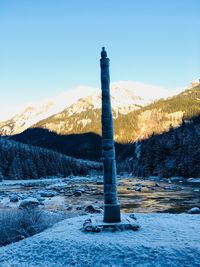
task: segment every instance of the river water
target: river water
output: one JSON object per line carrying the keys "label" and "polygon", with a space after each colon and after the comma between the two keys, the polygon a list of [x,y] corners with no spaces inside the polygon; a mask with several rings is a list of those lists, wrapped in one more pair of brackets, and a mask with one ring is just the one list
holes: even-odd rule
{"label": "river water", "polygon": [[[22,199],[29,197],[39,197],[45,205],[41,206],[49,211],[64,212],[71,216],[75,214],[84,214],[84,208],[91,204],[101,208],[103,207],[103,186],[101,180],[88,178],[80,178],[78,179],[74,178],[59,179],[51,181],[47,180],[43,182],[32,182],[0,183],[0,209],[17,207]],[[177,213],[186,212],[193,207],[200,207],[200,183],[183,181],[173,182],[169,180],[159,182],[161,181],[140,180],[133,177],[118,178],[118,193],[121,209],[124,212],[134,213],[135,212],[149,213],[156,212],[162,212]],[[56,196],[40,198],[41,192],[54,192]],[[18,202],[10,202],[10,198],[14,195],[16,195],[20,198]],[[82,193],[75,194],[77,191]]]}

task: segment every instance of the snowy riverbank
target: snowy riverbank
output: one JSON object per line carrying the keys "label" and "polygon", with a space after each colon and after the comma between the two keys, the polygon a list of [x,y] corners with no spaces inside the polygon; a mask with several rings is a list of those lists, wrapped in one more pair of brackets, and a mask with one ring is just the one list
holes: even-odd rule
{"label": "snowy riverbank", "polygon": [[110,266],[159,267],[157,266],[182,267],[195,267],[200,266],[200,215],[195,215],[181,214],[177,215],[173,214],[160,214],[136,214],[137,219],[142,228],[138,231],[111,232],[103,232],[94,234],[81,232],[80,229],[84,221],[88,216],[77,217],[65,220],[57,224],[52,228],[25,240],[0,248],[0,266],[5,267],[15,266],[16,267],[32,267],[41,266],[45,267],[76,266]]}

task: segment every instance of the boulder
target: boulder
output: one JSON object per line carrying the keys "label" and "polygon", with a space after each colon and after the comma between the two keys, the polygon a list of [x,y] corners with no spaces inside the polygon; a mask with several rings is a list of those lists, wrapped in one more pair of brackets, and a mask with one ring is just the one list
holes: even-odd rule
{"label": "boulder", "polygon": [[19,197],[16,195],[14,195],[10,197],[10,202],[18,202],[19,201]]}
{"label": "boulder", "polygon": [[189,182],[200,183],[200,178],[190,178],[186,180]]}
{"label": "boulder", "polygon": [[139,187],[144,187],[144,185],[140,183],[136,183],[135,185],[134,183],[134,186]]}
{"label": "boulder", "polygon": [[53,197],[57,194],[55,192],[51,191],[44,191],[40,193],[41,197]]}
{"label": "boulder", "polygon": [[20,203],[19,208],[22,209],[26,209],[35,208],[39,206],[40,204],[38,200],[38,199],[30,197],[25,199]]}
{"label": "boulder", "polygon": [[77,205],[76,210],[82,210],[84,208],[82,206],[78,206]]}
{"label": "boulder", "polygon": [[89,205],[85,208],[85,212],[92,213],[102,213],[103,211],[101,208],[93,206],[94,205]]}
{"label": "boulder", "polygon": [[136,190],[134,191],[141,192],[142,188],[141,190],[141,187],[137,187],[133,189]]}
{"label": "boulder", "polygon": [[99,185],[103,185],[105,183],[102,181],[97,181],[96,184]]}
{"label": "boulder", "polygon": [[184,180],[184,178],[182,177],[172,177],[170,178],[172,182],[179,182]]}
{"label": "boulder", "polygon": [[189,214],[200,214],[200,208],[198,207],[194,207],[189,210],[188,211]]}
{"label": "boulder", "polygon": [[77,190],[72,194],[77,197],[78,197],[82,195],[82,192],[78,190]]}
{"label": "boulder", "polygon": [[83,193],[85,192],[85,188],[81,187],[83,188],[77,188],[76,191]]}
{"label": "boulder", "polygon": [[193,192],[200,192],[200,189],[194,189]]}
{"label": "boulder", "polygon": [[102,227],[101,227],[97,225],[92,224],[92,223],[91,219],[87,219],[84,223],[82,229],[81,227],[81,231],[86,232],[92,232],[97,233],[102,231]]}
{"label": "boulder", "polygon": [[68,206],[66,209],[66,210],[70,211],[74,208],[72,206]]}
{"label": "boulder", "polygon": [[156,187],[155,187],[151,186],[153,187],[147,187],[151,190],[156,190]]}

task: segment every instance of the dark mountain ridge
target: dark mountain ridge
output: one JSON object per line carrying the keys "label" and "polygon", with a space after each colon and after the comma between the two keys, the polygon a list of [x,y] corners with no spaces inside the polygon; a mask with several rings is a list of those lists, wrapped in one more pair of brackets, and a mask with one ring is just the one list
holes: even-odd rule
{"label": "dark mountain ridge", "polygon": [[[26,144],[42,147],[56,151],[63,154],[77,158],[93,160],[99,161],[101,157],[101,136],[95,133],[90,132],[88,133],[78,134],[60,135],[54,132],[52,132],[46,129],[38,128],[31,128],[18,135],[11,136],[10,139]],[[121,144],[115,143],[116,150],[117,156],[124,152],[124,146]]]}

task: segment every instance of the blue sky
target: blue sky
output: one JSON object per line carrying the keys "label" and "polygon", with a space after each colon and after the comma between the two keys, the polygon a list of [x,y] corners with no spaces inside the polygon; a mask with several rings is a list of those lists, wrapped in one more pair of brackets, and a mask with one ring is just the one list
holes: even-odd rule
{"label": "blue sky", "polygon": [[130,80],[159,85],[167,88],[185,87],[194,79],[200,76],[200,19],[199,15],[200,5],[200,0],[60,0],[0,0],[0,96],[1,116],[5,115],[12,107],[56,95],[65,90],[80,85],[99,86],[99,59],[101,47],[105,45],[111,61],[111,81]]}

